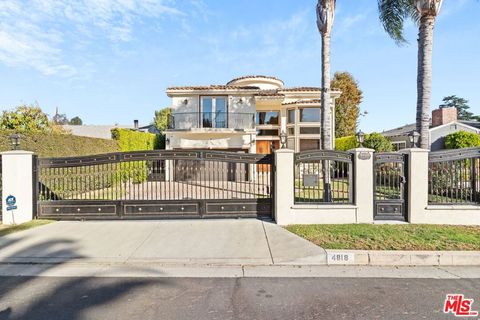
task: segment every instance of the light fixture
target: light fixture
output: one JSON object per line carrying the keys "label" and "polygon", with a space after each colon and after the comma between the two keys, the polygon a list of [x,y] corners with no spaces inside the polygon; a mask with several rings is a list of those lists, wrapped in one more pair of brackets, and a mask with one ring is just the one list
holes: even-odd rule
{"label": "light fixture", "polygon": [[170,139],[168,136],[165,140],[166,145],[170,145]]}
{"label": "light fixture", "polygon": [[416,148],[420,135],[417,131],[413,131],[408,135],[412,148]]}
{"label": "light fixture", "polygon": [[280,132],[280,137],[281,149],[286,149],[287,138],[287,134],[286,132],[282,130],[281,134]]}
{"label": "light fixture", "polygon": [[241,98],[239,98],[238,103],[241,104],[243,103],[243,99]]}
{"label": "light fixture", "polygon": [[183,102],[184,105],[187,105],[188,103],[188,99],[185,99]]}
{"label": "light fixture", "polygon": [[18,150],[18,149],[20,145],[20,141],[21,137],[20,135],[15,133],[15,134],[8,135],[11,141],[12,146],[12,150]]}
{"label": "light fixture", "polygon": [[358,142],[360,147],[364,147],[363,146],[365,135],[361,130],[357,132],[356,136],[357,142]]}
{"label": "light fixture", "polygon": [[436,16],[439,12],[440,11],[443,0],[415,0],[415,5],[420,15],[424,16],[425,15],[431,15]]}

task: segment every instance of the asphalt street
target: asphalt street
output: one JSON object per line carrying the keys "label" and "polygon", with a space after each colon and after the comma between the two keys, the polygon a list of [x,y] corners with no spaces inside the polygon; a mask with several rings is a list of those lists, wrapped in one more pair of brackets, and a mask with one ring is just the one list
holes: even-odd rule
{"label": "asphalt street", "polygon": [[75,277],[71,278],[53,277],[0,277],[0,319],[142,319],[294,319],[455,319],[452,315],[446,316],[442,312],[445,295],[449,293],[463,293],[466,297],[475,299],[473,309],[480,310],[480,279],[402,279],[378,278],[109,278]]}

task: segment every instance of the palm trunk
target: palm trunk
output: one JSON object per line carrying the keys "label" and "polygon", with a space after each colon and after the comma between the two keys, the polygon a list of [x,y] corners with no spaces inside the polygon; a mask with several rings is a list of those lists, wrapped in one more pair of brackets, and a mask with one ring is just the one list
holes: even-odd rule
{"label": "palm trunk", "polygon": [[[321,148],[324,150],[332,150],[332,137],[331,133],[332,121],[330,103],[330,34],[327,32],[322,33],[322,78],[321,111],[321,122],[322,127],[321,132]],[[331,178],[330,171],[330,161],[324,160],[326,161],[322,161],[324,192],[324,202],[332,202]]]}
{"label": "palm trunk", "polygon": [[431,15],[426,15],[421,17],[419,34],[418,47],[417,94],[416,128],[420,135],[420,148],[425,149],[430,149],[429,139],[430,115],[431,86],[432,78],[432,62],[433,36],[435,17]]}
{"label": "palm trunk", "polygon": [[331,133],[332,121],[332,115],[330,105],[330,38],[330,34],[325,32],[322,36],[322,83],[321,106],[321,114],[322,128],[321,143],[322,149],[327,150],[332,149],[332,137]]}

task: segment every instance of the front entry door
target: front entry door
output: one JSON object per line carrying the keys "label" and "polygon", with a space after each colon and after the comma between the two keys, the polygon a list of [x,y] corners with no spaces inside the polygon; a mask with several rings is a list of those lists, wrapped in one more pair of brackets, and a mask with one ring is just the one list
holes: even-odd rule
{"label": "front entry door", "polygon": [[407,210],[406,193],[407,183],[405,173],[406,172],[407,156],[403,154],[395,153],[380,153],[374,155],[374,220],[392,220],[407,221]]}
{"label": "front entry door", "polygon": [[[277,140],[272,140],[274,141],[268,140],[257,140],[256,143],[256,153],[259,154],[271,154],[272,150],[272,148],[276,150],[279,148],[279,141]],[[257,171],[260,172],[267,172],[271,171],[269,166],[261,165],[257,165]]]}

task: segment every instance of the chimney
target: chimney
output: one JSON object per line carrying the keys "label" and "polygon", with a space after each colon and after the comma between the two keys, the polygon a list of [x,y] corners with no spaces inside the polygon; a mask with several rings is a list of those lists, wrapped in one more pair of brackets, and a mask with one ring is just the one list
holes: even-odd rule
{"label": "chimney", "polygon": [[137,130],[139,129],[139,120],[134,120],[134,129]]}
{"label": "chimney", "polygon": [[457,120],[457,108],[455,107],[447,107],[441,106],[437,109],[432,111],[432,127],[435,127],[449,123]]}

